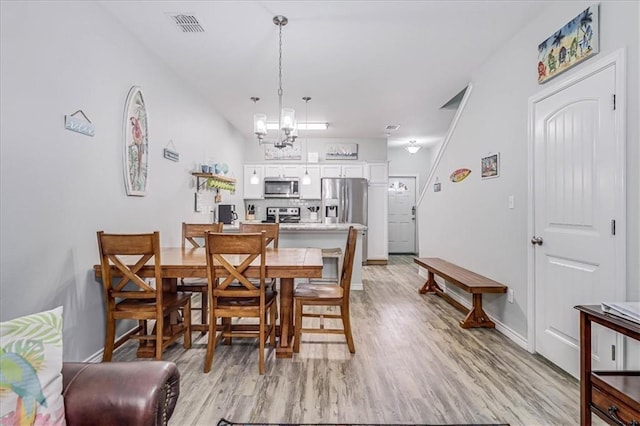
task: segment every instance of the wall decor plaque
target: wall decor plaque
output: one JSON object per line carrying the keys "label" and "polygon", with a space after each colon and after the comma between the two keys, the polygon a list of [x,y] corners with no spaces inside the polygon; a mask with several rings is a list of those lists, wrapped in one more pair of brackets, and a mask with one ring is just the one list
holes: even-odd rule
{"label": "wall decor plaque", "polygon": [[130,90],[125,104],[123,129],[124,151],[124,176],[127,195],[134,196],[146,196],[148,180],[148,161],[149,157],[148,134],[148,116],[141,88],[137,86],[133,86]]}
{"label": "wall decor plaque", "polygon": [[491,153],[481,158],[481,178],[484,179],[500,177],[499,176],[500,156],[499,153]]}
{"label": "wall decor plaque", "polygon": [[471,170],[466,168],[460,168],[462,169],[458,169],[451,173],[450,177],[450,181],[456,183],[457,183],[461,182],[468,177],[471,172]]}
{"label": "wall decor plaque", "polygon": [[599,7],[597,4],[589,7],[571,20],[544,41],[538,45],[538,62],[537,66],[538,76],[538,83],[541,84],[558,75],[599,52]]}

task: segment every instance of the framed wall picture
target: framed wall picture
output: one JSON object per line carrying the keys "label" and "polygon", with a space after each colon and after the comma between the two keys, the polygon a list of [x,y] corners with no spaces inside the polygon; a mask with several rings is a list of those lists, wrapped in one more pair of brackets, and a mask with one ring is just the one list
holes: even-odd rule
{"label": "framed wall picture", "polygon": [[327,146],[327,150],[325,156],[325,160],[357,160],[358,156],[358,144],[331,144]]}
{"label": "framed wall picture", "polygon": [[134,85],[130,90],[125,104],[123,126],[124,156],[124,176],[127,195],[134,196],[145,196],[147,191],[148,161],[149,157],[148,134],[148,117],[143,95],[140,87]]}
{"label": "framed wall picture", "polygon": [[481,159],[481,178],[484,179],[499,177],[500,157],[500,153],[491,153]]}
{"label": "framed wall picture", "polygon": [[301,152],[300,143],[296,142],[292,146],[288,146],[283,148],[279,148],[272,145],[264,145],[265,160],[302,160]]}
{"label": "framed wall picture", "polygon": [[595,4],[587,8],[538,45],[538,61],[537,65],[538,81],[541,84],[558,75],[599,52],[599,6]]}

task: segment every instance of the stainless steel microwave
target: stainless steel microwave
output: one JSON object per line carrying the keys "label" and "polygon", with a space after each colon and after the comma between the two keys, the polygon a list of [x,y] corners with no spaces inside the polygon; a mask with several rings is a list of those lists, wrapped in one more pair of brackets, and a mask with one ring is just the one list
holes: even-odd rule
{"label": "stainless steel microwave", "polygon": [[299,198],[299,178],[264,178],[264,198]]}

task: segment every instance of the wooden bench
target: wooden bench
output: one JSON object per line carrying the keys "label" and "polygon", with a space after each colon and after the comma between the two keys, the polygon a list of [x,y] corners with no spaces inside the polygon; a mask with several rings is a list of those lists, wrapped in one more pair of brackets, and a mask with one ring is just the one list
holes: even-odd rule
{"label": "wooden bench", "polygon": [[[419,290],[419,294],[431,293],[435,293],[463,312],[467,313],[466,318],[459,323],[462,328],[484,327],[489,328],[495,328],[495,324],[484,311],[482,307],[482,293],[507,293],[507,286],[448,262],[439,258],[414,258],[415,263],[428,270],[428,278],[425,284]],[[471,294],[473,298],[473,305],[471,311],[444,292],[434,279],[434,275],[438,275],[450,283]]]}

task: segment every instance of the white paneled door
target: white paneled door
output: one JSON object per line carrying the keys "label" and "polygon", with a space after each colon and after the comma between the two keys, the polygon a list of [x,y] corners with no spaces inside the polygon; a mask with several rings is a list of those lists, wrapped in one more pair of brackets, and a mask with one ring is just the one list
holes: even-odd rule
{"label": "white paneled door", "polygon": [[[534,234],[531,241],[535,254],[535,351],[577,378],[579,373],[579,314],[573,307],[579,304],[595,304],[616,299],[616,257],[625,255],[616,251],[616,238],[613,221],[622,214],[616,209],[621,167],[616,149],[616,113],[613,104],[616,79],[615,63],[533,103],[533,152]],[[595,325],[593,339],[593,366],[598,369],[615,369],[615,335]]]}
{"label": "white paneled door", "polygon": [[415,224],[416,182],[415,177],[397,177],[389,176],[388,200],[389,253],[415,253],[416,223]]}

